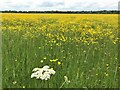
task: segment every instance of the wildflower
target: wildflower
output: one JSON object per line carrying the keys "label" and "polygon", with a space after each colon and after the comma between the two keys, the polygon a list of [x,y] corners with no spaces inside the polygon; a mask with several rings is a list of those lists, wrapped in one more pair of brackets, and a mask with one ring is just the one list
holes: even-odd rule
{"label": "wildflower", "polygon": [[108,76],[108,74],[104,74],[107,76]]}
{"label": "wildflower", "polygon": [[16,84],[18,82],[14,81],[13,80],[13,84]]}
{"label": "wildflower", "polygon": [[43,63],[43,60],[39,61],[42,63]]}
{"label": "wildflower", "polygon": [[22,87],[25,88],[25,86]]}
{"label": "wildflower", "polygon": [[38,48],[41,49],[41,47]]}
{"label": "wildflower", "polygon": [[85,49],[83,52],[86,53]]}
{"label": "wildflower", "polygon": [[62,64],[60,63],[62,62],[58,62],[58,65]]}
{"label": "wildflower", "polygon": [[95,75],[98,76],[98,74]]}
{"label": "wildflower", "polygon": [[52,59],[54,60],[50,60],[50,62],[55,62],[59,59]]}
{"label": "wildflower", "polygon": [[118,67],[119,68],[120,70],[120,67]]}
{"label": "wildflower", "polygon": [[[49,70],[49,66],[46,65],[42,68],[34,68],[33,71],[34,73],[32,73],[31,78],[35,77],[37,79],[46,80],[50,79],[50,75],[53,74],[54,76],[55,72],[52,68],[50,69]],[[36,71],[37,72],[35,72],[35,71]]]}
{"label": "wildflower", "polygon": [[116,44],[115,40],[114,42],[113,40],[113,44]]}
{"label": "wildflower", "polygon": [[43,58],[46,59],[46,57]]}
{"label": "wildflower", "polygon": [[106,64],[107,68],[109,65],[110,64]]}
{"label": "wildflower", "polygon": [[108,73],[104,73],[106,77],[107,76],[110,75]]}

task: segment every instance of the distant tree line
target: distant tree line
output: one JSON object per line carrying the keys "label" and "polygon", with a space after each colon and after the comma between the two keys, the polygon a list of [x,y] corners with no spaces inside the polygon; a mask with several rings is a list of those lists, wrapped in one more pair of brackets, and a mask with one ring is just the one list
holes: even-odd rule
{"label": "distant tree line", "polygon": [[7,11],[0,11],[0,12],[5,13],[57,13],[70,14],[119,14],[120,12],[120,11],[116,10],[112,10],[108,11],[108,10],[94,11],[13,11],[9,10]]}

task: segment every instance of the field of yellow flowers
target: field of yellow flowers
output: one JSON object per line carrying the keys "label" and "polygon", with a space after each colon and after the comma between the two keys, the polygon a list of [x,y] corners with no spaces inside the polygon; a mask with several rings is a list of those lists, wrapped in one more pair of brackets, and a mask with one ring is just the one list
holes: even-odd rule
{"label": "field of yellow flowers", "polygon": [[[9,14],[5,13],[7,14],[2,14],[2,47],[3,77],[3,88],[88,88],[95,87],[100,88],[109,87],[111,88],[118,87],[118,72],[120,68],[118,65],[118,44],[120,40],[118,37],[118,15],[116,14],[58,14]],[[40,68],[46,65],[52,68],[54,75],[45,80],[31,78],[32,70],[37,67]]]}

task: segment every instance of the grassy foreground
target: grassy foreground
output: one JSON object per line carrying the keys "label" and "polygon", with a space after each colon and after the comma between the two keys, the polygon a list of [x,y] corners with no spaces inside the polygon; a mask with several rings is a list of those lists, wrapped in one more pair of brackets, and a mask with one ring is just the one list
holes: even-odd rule
{"label": "grassy foreground", "polygon": [[[118,75],[117,73],[120,69],[118,65],[118,46],[117,46],[120,41],[117,36],[118,30],[118,16],[114,14],[113,16],[108,14],[104,15],[100,14],[96,15],[82,14],[83,15],[77,14],[20,14],[2,14],[2,45],[3,79],[3,88],[88,88],[95,87],[99,88],[106,87],[115,88],[113,87],[118,87]],[[44,65],[48,65],[56,71],[55,75],[51,76],[51,79],[46,81],[42,80],[31,79],[32,69],[36,67],[43,67]],[[66,76],[70,82],[65,82],[64,76]]]}

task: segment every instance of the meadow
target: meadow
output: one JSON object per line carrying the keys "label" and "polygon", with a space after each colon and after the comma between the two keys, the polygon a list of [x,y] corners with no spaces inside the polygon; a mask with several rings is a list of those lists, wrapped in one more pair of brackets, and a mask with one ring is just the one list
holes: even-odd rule
{"label": "meadow", "polygon": [[[118,44],[120,40],[118,37],[118,14],[11,14],[6,13],[2,15],[2,54],[2,65],[3,65],[2,69],[3,75],[2,80],[3,88],[112,88],[119,87],[118,82],[118,71],[120,71],[120,66],[118,66]],[[57,72],[48,80],[39,80],[30,77],[34,68],[39,67],[43,67],[44,65],[48,65],[53,68]],[[67,80],[64,78],[67,77]]]}

